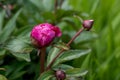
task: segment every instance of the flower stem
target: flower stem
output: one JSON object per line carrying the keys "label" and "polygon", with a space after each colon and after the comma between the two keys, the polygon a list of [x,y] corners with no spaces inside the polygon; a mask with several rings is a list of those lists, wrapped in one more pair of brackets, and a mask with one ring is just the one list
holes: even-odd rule
{"label": "flower stem", "polygon": [[60,55],[64,50],[65,49],[61,49],[59,53],[55,56],[49,65],[47,66],[46,71],[49,70],[55,61]]}
{"label": "flower stem", "polygon": [[54,7],[54,11],[56,12],[58,5],[58,0],[55,0]]}
{"label": "flower stem", "polygon": [[80,34],[84,29],[83,26],[72,38],[67,44],[68,47]]}
{"label": "flower stem", "polygon": [[[45,58],[46,52],[46,48],[41,48],[43,49],[39,49],[41,50],[40,57],[40,74],[42,74],[44,72],[45,68]],[[39,50],[39,52],[40,52],[40,51]]]}
{"label": "flower stem", "polygon": [[[61,49],[59,53],[55,56],[49,65],[47,66],[46,71],[49,70],[55,61],[62,53],[63,52],[66,50],[62,49]],[[73,37],[67,44],[67,46],[71,46],[70,45],[80,34],[84,29],[85,28],[81,28]]]}

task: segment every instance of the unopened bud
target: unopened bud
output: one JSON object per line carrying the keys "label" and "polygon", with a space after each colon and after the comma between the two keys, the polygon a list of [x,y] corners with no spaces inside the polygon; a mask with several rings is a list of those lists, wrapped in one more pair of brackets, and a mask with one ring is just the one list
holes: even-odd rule
{"label": "unopened bud", "polygon": [[84,20],[82,25],[83,25],[84,28],[88,31],[92,28],[94,21],[95,20]]}
{"label": "unopened bud", "polygon": [[57,70],[55,73],[55,75],[57,79],[58,80],[63,80],[67,77],[66,76],[65,72],[61,70]]}

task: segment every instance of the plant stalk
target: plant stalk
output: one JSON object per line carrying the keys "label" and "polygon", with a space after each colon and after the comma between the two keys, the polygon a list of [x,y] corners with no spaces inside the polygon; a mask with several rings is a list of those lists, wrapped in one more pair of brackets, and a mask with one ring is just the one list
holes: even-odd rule
{"label": "plant stalk", "polygon": [[58,0],[55,0],[54,7],[54,11],[56,12],[58,5]]}
{"label": "plant stalk", "polygon": [[[40,62],[40,73],[41,75],[44,71],[45,69],[45,60],[46,52],[46,48],[42,48],[39,50]],[[41,50],[41,54],[40,52]]]}
{"label": "plant stalk", "polygon": [[[47,65],[46,71],[49,70],[55,61],[62,53],[63,52],[66,50],[62,49],[60,51],[51,62],[48,66]],[[67,44],[67,46],[71,46],[70,45],[80,34],[84,29],[83,26],[73,37]]]}

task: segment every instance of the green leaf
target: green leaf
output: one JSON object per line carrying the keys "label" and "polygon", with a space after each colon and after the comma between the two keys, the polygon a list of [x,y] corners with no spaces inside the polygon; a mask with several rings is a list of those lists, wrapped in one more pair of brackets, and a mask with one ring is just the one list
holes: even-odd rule
{"label": "green leaf", "polygon": [[5,70],[7,69],[3,68],[0,68],[0,70],[6,71]]}
{"label": "green leaf", "polygon": [[86,50],[71,50],[63,52],[61,56],[58,58],[54,64],[55,65],[59,64],[60,63],[64,62],[75,59],[87,54],[92,50],[88,49]]}
{"label": "green leaf", "polygon": [[54,23],[55,19],[55,15],[51,12],[43,12],[42,15],[46,21],[47,20],[48,20],[52,22],[53,21]]}
{"label": "green leaf", "polygon": [[30,33],[34,25],[28,25],[23,27],[19,29],[17,29],[19,30],[15,32],[17,33],[15,33],[17,37],[21,38],[22,37],[30,37]]}
{"label": "green leaf", "polygon": [[83,62],[80,68],[82,69],[80,70],[84,70],[88,68],[89,67],[90,57],[91,53],[90,55],[89,53]]}
{"label": "green leaf", "polygon": [[25,60],[25,61],[30,62],[31,61],[30,56],[30,54],[25,54],[17,53],[13,53],[11,54],[18,58]]}
{"label": "green leaf", "polygon": [[69,50],[69,47],[67,46],[68,45],[62,42],[60,42],[54,45],[54,46],[61,49],[68,50]]}
{"label": "green leaf", "polygon": [[5,48],[9,50],[10,52],[17,53],[30,53],[32,50],[33,49],[30,45],[27,39],[28,38],[19,38],[11,40],[8,44],[7,44]]}
{"label": "green leaf", "polygon": [[62,20],[73,27],[71,28],[75,30],[78,31],[78,27],[75,22],[75,19],[74,19],[70,17],[67,17],[62,19]]}
{"label": "green leaf", "polygon": [[65,80],[84,80],[80,78],[82,77],[74,77],[70,76]]}
{"label": "green leaf", "polygon": [[[43,10],[50,11],[53,9],[54,5],[54,0],[43,0],[43,5],[45,9]],[[47,5],[46,6],[46,4],[47,4]]]}
{"label": "green leaf", "polygon": [[2,31],[2,33],[0,35],[0,42],[2,43],[6,41],[9,37],[9,36],[15,28],[15,23],[18,16],[22,10],[21,8],[13,17],[14,18],[10,19],[8,23],[7,23]]}
{"label": "green leaf", "polygon": [[27,38],[21,38],[19,39],[14,39],[12,40],[7,44],[5,48],[8,50],[16,57],[27,61],[30,62],[30,54],[29,54],[32,50],[32,46],[31,48],[28,42],[29,41],[25,39]]}
{"label": "green leaf", "polygon": [[0,32],[1,34],[3,24],[5,13],[5,11],[4,10],[0,12]]}
{"label": "green leaf", "polygon": [[57,17],[56,17],[58,20],[63,18],[66,17],[75,15],[79,15],[81,13],[79,11],[69,10],[58,9],[56,12]]}
{"label": "green leaf", "polygon": [[73,68],[75,69],[70,69],[66,71],[67,76],[79,77],[82,76],[86,75],[88,72],[89,71],[81,71],[81,69],[79,68]]}
{"label": "green leaf", "polygon": [[29,71],[26,70],[28,69],[24,70],[24,68],[28,65],[26,64],[30,64],[25,62],[21,61],[23,62],[17,61],[15,60],[14,64],[12,64],[9,66],[5,66],[6,70],[6,71],[5,75],[8,76],[9,76],[9,80],[17,80],[21,78],[21,76],[22,76]]}
{"label": "green leaf", "polygon": [[7,80],[7,78],[5,76],[1,75],[0,76],[0,80]]}
{"label": "green leaf", "polygon": [[58,65],[53,67],[54,70],[56,70],[60,69],[65,71],[69,69],[73,69],[73,67],[69,65],[64,64],[60,64]]}
{"label": "green leaf", "polygon": [[43,1],[41,0],[29,0],[31,3],[35,5],[38,9],[43,10],[44,10]]}
{"label": "green leaf", "polygon": [[5,54],[5,50],[0,49],[0,56],[6,55]]}
{"label": "green leaf", "polygon": [[55,47],[53,47],[48,54],[47,61],[47,65],[52,61],[55,56],[56,56],[60,49]]}
{"label": "green leaf", "polygon": [[[19,72],[17,72],[16,74],[15,73],[10,76],[11,77],[10,80],[15,80],[21,77],[21,76],[23,76],[23,74],[25,74],[27,71],[19,71]],[[14,75],[16,75],[14,76]]]}
{"label": "green leaf", "polygon": [[75,39],[77,40],[73,41],[77,44],[77,43],[88,42],[93,40],[97,38],[99,36],[94,32],[83,31],[85,32],[81,33],[81,35]]}
{"label": "green leaf", "polygon": [[54,72],[50,70],[48,71],[47,71],[41,74],[41,76],[36,80],[48,80],[52,77]]}
{"label": "green leaf", "polygon": [[[84,31],[80,34],[81,35],[77,37],[74,41],[74,43],[78,44],[79,43],[84,43],[88,42],[93,41],[98,38],[98,37],[97,33],[96,33],[92,31]],[[76,32],[74,31],[69,31],[71,32],[66,32],[63,34],[67,35],[69,35],[71,39],[73,37]],[[65,37],[66,37],[67,36],[65,36]],[[64,36],[64,35],[63,35],[63,36]]]}

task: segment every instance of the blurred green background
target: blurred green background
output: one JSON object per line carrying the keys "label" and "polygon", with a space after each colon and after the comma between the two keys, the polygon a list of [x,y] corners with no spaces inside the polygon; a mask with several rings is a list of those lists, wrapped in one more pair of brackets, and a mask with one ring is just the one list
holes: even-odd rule
{"label": "blurred green background", "polygon": [[[71,61],[66,63],[71,65],[75,67],[79,67],[87,69],[90,72],[85,76],[85,80],[120,80],[120,29],[119,24],[120,26],[120,0],[58,0],[58,6],[55,6],[55,0],[0,0],[0,72],[0,76],[4,75],[9,80],[35,80],[38,78],[39,74],[39,58],[36,53],[37,53],[37,50],[31,47],[30,42],[29,35],[31,30],[34,25],[41,23],[48,22],[59,26],[62,30],[63,35],[60,39],[65,42],[68,42],[70,39],[75,33],[77,31],[81,28],[81,23],[79,19],[79,17],[83,19],[83,20],[88,19],[92,19],[95,21],[92,30],[89,32],[84,32],[72,43],[71,48],[74,49],[91,48],[92,52],[88,55],[82,58]],[[1,78],[0,80],[7,80]],[[55,42],[59,40],[57,39],[56,38]],[[49,47],[48,50],[49,52]]]}

